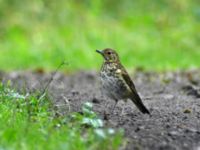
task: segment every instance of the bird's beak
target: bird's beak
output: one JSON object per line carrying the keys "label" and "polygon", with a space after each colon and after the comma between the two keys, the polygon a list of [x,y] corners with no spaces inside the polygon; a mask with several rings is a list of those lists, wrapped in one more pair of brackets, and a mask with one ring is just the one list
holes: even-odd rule
{"label": "bird's beak", "polygon": [[96,50],[96,52],[101,54],[102,55],[103,55],[103,51],[101,50]]}

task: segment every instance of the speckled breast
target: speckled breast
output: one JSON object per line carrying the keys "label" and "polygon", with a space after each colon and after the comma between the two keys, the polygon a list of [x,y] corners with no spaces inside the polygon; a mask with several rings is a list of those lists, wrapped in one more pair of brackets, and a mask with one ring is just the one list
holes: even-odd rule
{"label": "speckled breast", "polygon": [[121,99],[127,98],[130,92],[130,90],[128,86],[127,86],[125,82],[120,75],[119,75],[112,71],[114,70],[109,70],[105,71],[102,71],[100,74],[101,81],[102,87],[102,89],[105,94],[111,98],[116,100]]}

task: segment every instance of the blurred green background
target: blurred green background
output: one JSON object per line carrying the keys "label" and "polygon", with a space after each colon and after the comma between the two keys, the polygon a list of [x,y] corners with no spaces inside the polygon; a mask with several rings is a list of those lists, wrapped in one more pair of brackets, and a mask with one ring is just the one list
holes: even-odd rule
{"label": "blurred green background", "polygon": [[197,0],[156,0],[152,1],[142,0],[138,1],[134,0],[62,0],[55,1],[51,0],[0,0],[0,70],[34,69],[41,68],[47,70],[53,70],[64,60],[68,61],[70,65],[64,68],[66,70],[89,69],[98,69],[102,63],[102,59],[99,55],[95,53],[95,49],[101,49],[109,47],[118,50],[123,63],[127,68],[132,69],[137,67],[155,71],[196,68],[200,65],[200,2]]}

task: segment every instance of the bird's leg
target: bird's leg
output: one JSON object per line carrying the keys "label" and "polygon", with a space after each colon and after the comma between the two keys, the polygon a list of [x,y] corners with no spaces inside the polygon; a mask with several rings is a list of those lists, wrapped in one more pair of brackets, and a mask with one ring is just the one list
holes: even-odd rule
{"label": "bird's leg", "polygon": [[127,114],[123,111],[126,111],[124,109],[126,108],[122,107],[121,116],[123,116]]}
{"label": "bird's leg", "polygon": [[115,108],[118,102],[119,101],[115,100],[115,104],[114,105],[111,113],[113,114]]}
{"label": "bird's leg", "polygon": [[[125,105],[122,107],[121,116],[127,115],[128,114],[124,111],[126,111],[125,108],[126,110],[126,105]],[[125,104],[127,101],[127,99],[125,99],[124,102]]]}

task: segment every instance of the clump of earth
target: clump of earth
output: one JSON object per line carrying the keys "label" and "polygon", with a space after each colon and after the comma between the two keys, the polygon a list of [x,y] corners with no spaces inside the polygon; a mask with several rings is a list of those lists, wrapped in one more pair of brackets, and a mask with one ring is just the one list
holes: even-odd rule
{"label": "clump of earth", "polygon": [[[190,150],[188,149],[200,150],[200,71],[196,70],[189,71],[169,72],[162,73],[148,72],[139,71],[132,76],[135,86],[145,105],[150,111],[152,115],[142,114],[131,101],[123,102],[125,101],[119,101],[113,113],[111,111],[114,104],[113,100],[109,99],[101,93],[99,83],[98,73],[94,71],[82,71],[71,74],[59,73],[56,74],[52,82],[49,86],[48,92],[54,105],[59,113],[64,115],[70,111],[81,111],[81,106],[86,102],[91,102],[94,106],[93,110],[104,120],[106,126],[114,128],[123,128],[125,132],[125,137],[127,142],[125,149],[130,150],[137,149],[156,150],[161,149],[166,150],[171,149]],[[32,91],[40,89],[40,90],[44,89],[48,82],[52,78],[52,73],[36,72],[25,72],[0,73],[0,79],[4,82],[10,79],[13,86],[20,90]]]}

